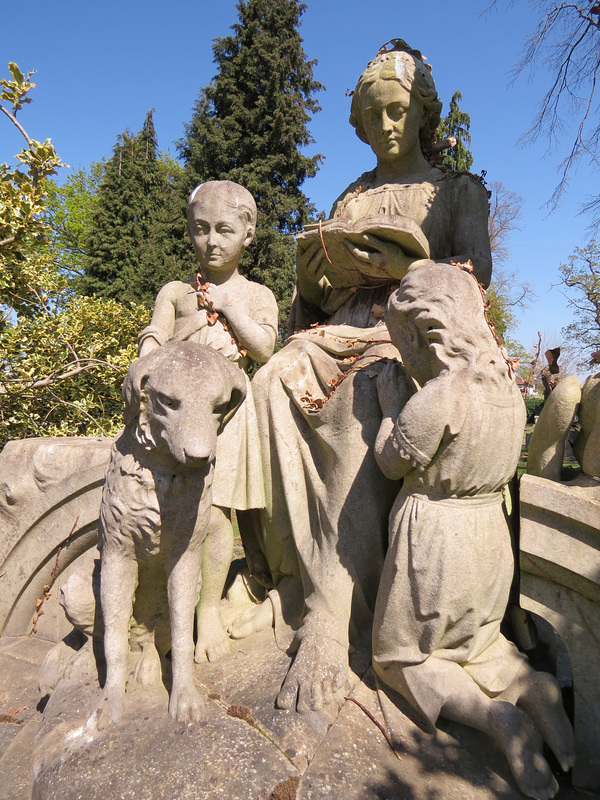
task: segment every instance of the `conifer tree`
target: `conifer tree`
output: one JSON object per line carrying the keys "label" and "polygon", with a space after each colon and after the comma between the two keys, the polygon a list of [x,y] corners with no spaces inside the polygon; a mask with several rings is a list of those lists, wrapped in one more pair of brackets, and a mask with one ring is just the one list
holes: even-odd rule
{"label": "conifer tree", "polygon": [[456,171],[469,171],[473,163],[473,157],[470,148],[471,143],[470,124],[470,115],[460,109],[459,104],[462,99],[461,91],[456,91],[452,97],[448,115],[442,118],[438,127],[437,134],[438,141],[450,138],[456,139],[456,144],[447,151],[442,162]]}
{"label": "conifer tree", "polygon": [[244,185],[255,197],[258,208],[258,224],[255,238],[240,267],[247,276],[270,287],[279,301],[282,316],[286,314],[295,282],[293,234],[301,230],[314,209],[300,188],[305,179],[315,174],[322,156],[304,156],[302,149],[313,141],[307,127],[311,115],[320,109],[313,95],[324,87],[313,78],[314,60],[307,59],[298,30],[301,16],[306,6],[299,0],[241,0],[238,4],[239,20],[232,28],[232,34],[215,40],[213,51],[218,71],[211,83],[200,91],[191,122],[186,126],[184,139],[178,145],[184,164],[183,192],[188,193],[196,184],[213,179],[228,179]]}
{"label": "conifer tree", "polygon": [[190,272],[190,263],[182,264],[175,236],[184,236],[181,230],[176,231],[177,205],[181,211],[175,187],[175,175],[180,168],[173,162],[164,158],[159,151],[151,111],[149,111],[140,132],[136,134],[126,131],[118,137],[112,156],[105,166],[103,179],[99,187],[89,234],[82,263],[84,274],[76,283],[77,290],[84,295],[96,295],[121,301],[152,303],[160,287],[169,280]]}

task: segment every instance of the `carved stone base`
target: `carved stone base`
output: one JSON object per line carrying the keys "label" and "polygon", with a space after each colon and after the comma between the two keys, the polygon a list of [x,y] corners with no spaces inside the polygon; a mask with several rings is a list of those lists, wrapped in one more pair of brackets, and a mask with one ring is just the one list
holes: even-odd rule
{"label": "carved stone base", "polygon": [[600,789],[600,483],[590,477],[583,476],[569,483],[559,483],[524,474],[520,486],[521,531],[520,536],[521,560],[521,603],[524,608],[537,614],[549,622],[565,643],[571,664],[575,705],[574,727],[576,747],[576,761],[573,771],[574,786],[594,790]]}
{"label": "carved stone base", "polygon": [[[378,797],[418,800],[518,800],[521,796],[514,786],[504,756],[481,734],[459,725],[445,722],[435,736],[425,732],[406,702],[381,691],[364,655],[353,656],[354,672],[334,704],[323,711],[304,714],[274,709],[274,700],[289,666],[289,657],[277,649],[272,631],[266,631],[234,644],[231,655],[216,663],[195,666],[195,678],[203,699],[205,714],[199,724],[188,726],[172,721],[167,714],[168,695],[164,686],[141,687],[130,676],[123,724],[92,737],[85,731],[85,721],[98,691],[96,668],[90,651],[85,649],[52,695],[36,738],[32,760],[34,773],[33,800],[131,798],[138,800],[185,800],[218,797],[253,800],[344,798],[348,800],[371,800]],[[563,780],[560,798],[570,800],[576,795]],[[384,729],[392,745],[386,740],[379,726]]]}

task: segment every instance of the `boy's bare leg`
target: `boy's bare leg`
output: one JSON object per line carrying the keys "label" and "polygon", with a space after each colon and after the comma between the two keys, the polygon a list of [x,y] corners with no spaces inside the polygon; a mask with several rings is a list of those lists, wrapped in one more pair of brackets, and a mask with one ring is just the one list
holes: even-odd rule
{"label": "boy's bare leg", "polygon": [[[558,785],[543,754],[543,741],[532,720],[511,702],[501,699],[493,699],[486,695],[460,665],[453,662],[444,662],[443,678],[446,688],[449,684],[453,689],[440,708],[440,716],[465,724],[490,736],[504,753],[518,788],[524,795],[541,800],[548,800],[556,794]],[[382,670],[375,665],[378,673],[387,684],[405,695],[411,669],[417,671],[419,667],[410,668],[395,675],[395,665],[389,665]]]}
{"label": "boy's bare leg", "polygon": [[230,641],[222,623],[220,606],[223,590],[233,555],[233,530],[230,518],[231,510],[212,505],[206,540],[205,539],[202,562],[202,579],[199,603],[196,610],[197,640],[195,651],[195,661],[199,663],[207,660],[214,661],[226,655],[230,648]]}
{"label": "boy's bare leg", "polygon": [[554,677],[548,673],[535,671],[528,663],[524,663],[520,672],[509,688],[499,697],[519,705],[532,718],[542,736],[553,752],[565,773],[573,766],[575,758],[573,729],[563,706],[560,686]]}
{"label": "boy's bare leg", "polygon": [[504,752],[516,783],[521,792],[529,797],[547,800],[555,795],[558,789],[558,785],[543,754],[543,740],[529,718],[512,703],[488,697],[458,664],[452,676],[455,684],[455,692],[445,702],[441,709],[441,715],[479,730],[492,738]]}

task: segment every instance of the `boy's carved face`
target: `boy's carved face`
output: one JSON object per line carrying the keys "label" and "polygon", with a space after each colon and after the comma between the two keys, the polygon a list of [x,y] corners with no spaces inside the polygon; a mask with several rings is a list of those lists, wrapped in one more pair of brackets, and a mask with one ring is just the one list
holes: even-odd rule
{"label": "boy's carved face", "polygon": [[203,197],[193,204],[188,213],[188,226],[191,239],[200,267],[212,271],[224,272],[237,268],[242,250],[252,242],[254,230],[242,213],[237,212],[216,193],[211,193],[211,196]]}

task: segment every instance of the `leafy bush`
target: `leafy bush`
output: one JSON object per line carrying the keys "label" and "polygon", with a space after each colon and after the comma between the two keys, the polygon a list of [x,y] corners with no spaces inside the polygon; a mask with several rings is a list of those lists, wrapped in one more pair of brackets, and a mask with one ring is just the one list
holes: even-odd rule
{"label": "leafy bush", "polygon": [[544,396],[539,394],[527,395],[525,401],[528,422],[533,422],[535,416],[539,416],[545,402]]}
{"label": "leafy bush", "polygon": [[0,116],[8,118],[24,137],[24,148],[15,156],[19,164],[14,169],[0,162],[0,449],[8,439],[42,435],[112,435],[120,427],[122,416],[121,384],[129,364],[136,355],[137,334],[148,321],[149,309],[140,304],[123,305],[114,300],[75,296],[69,277],[69,262],[63,267],[51,246],[52,234],[46,215],[46,194],[50,178],[62,164],[49,140],[42,143],[31,139],[16,117],[17,112],[32,99],[27,95],[36,85],[30,80],[32,73],[23,74],[15,63],[9,62],[10,79],[0,77]]}

